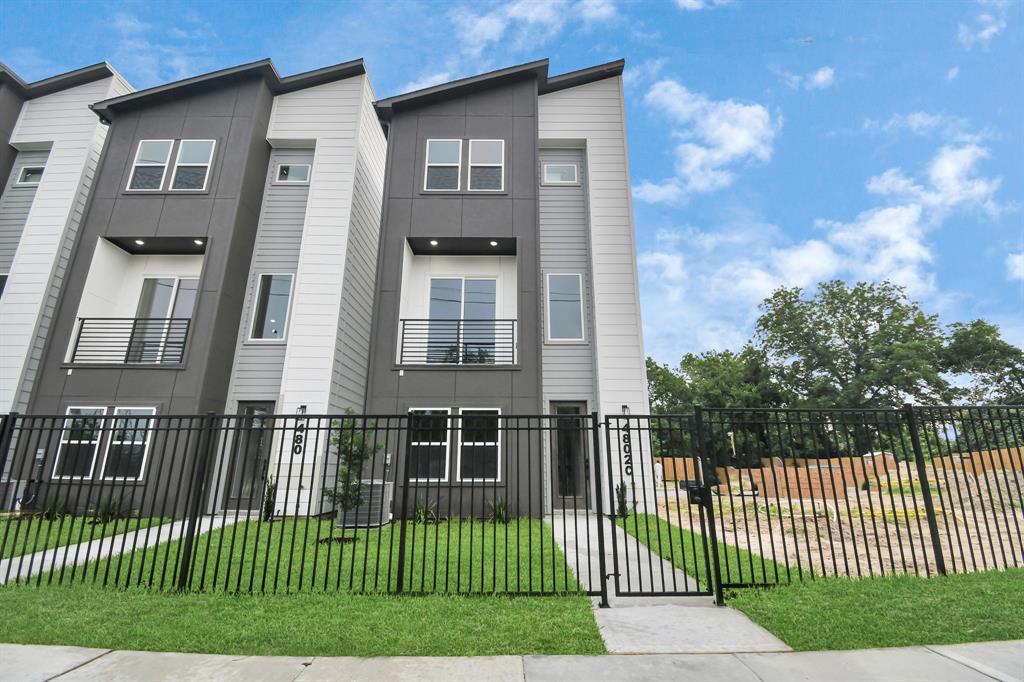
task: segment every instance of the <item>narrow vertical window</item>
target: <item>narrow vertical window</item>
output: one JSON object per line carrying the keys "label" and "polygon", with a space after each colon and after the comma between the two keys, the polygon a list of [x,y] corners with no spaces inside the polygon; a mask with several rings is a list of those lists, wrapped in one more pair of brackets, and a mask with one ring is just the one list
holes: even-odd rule
{"label": "narrow vertical window", "polygon": [[470,409],[461,409],[462,418],[459,427],[459,481],[495,481],[499,479],[500,463],[500,427],[499,423],[500,409]]}
{"label": "narrow vertical window", "polygon": [[129,182],[128,189],[138,191],[158,191],[162,188],[173,145],[173,140],[144,140],[139,143]]}
{"label": "narrow vertical window", "polygon": [[215,146],[215,140],[182,140],[179,146],[174,173],[171,184],[171,190],[186,190],[201,191],[206,189]]}
{"label": "narrow vertical window", "polygon": [[469,147],[469,191],[504,191],[504,140],[470,140]]}
{"label": "narrow vertical window", "polygon": [[449,410],[445,408],[411,409],[412,421],[410,428],[410,449],[409,476],[411,480],[422,481],[447,481],[449,461]]}
{"label": "narrow vertical window", "polygon": [[40,184],[44,171],[44,167],[34,166],[27,166],[20,169],[18,174],[16,184],[20,186],[34,186]]}
{"label": "narrow vertical window", "polygon": [[64,421],[53,474],[54,478],[91,478],[99,445],[103,424],[102,416],[106,413],[106,407],[69,407],[66,412],[67,417]]}
{"label": "narrow vertical window", "polygon": [[462,140],[451,140],[433,139],[427,141],[424,191],[458,191],[460,187]]}
{"label": "narrow vertical window", "polygon": [[8,278],[8,274],[0,274],[0,297],[2,297]]}
{"label": "narrow vertical window", "polygon": [[260,274],[258,282],[257,294],[254,304],[254,311],[251,335],[251,340],[283,340],[286,334],[293,275],[289,274]]}
{"label": "narrow vertical window", "polygon": [[151,433],[151,422],[156,408],[118,407],[114,411],[115,417],[106,451],[102,475],[104,479],[138,479],[142,477],[145,467]]}
{"label": "narrow vertical window", "polygon": [[547,315],[548,339],[552,341],[584,341],[582,283],[582,276],[578,274],[547,274]]}

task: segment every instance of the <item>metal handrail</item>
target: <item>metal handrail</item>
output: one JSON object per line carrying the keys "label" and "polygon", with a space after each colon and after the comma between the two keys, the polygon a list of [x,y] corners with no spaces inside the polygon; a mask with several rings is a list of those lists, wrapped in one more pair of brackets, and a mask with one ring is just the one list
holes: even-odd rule
{"label": "metal handrail", "polygon": [[89,364],[180,364],[183,360],[191,322],[189,318],[97,318],[78,318],[77,333],[71,355],[71,362]]}
{"label": "metal handrail", "polygon": [[516,334],[517,330],[517,319],[468,319],[460,320],[438,319],[402,319],[400,323],[400,364],[483,365],[511,365],[517,362]]}

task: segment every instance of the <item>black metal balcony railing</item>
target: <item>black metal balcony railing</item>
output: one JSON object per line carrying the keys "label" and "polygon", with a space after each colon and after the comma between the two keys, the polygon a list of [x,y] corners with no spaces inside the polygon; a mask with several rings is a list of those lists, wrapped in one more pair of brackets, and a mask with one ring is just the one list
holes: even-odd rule
{"label": "black metal balcony railing", "polygon": [[516,319],[450,320],[408,319],[401,321],[400,344],[400,364],[413,364],[499,365],[516,363]]}
{"label": "black metal balcony railing", "polygon": [[190,326],[190,318],[80,318],[77,335],[70,361],[77,363],[123,364],[178,364],[182,362]]}

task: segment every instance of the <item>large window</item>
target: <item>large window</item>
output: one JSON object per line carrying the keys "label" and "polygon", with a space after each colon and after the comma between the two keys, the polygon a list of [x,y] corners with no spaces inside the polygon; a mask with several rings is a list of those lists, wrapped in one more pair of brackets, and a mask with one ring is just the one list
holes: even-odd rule
{"label": "large window", "polygon": [[198,278],[161,277],[144,279],[136,314],[128,344],[127,361],[133,363],[162,363],[167,355],[178,360],[182,356],[198,292]]}
{"label": "large window", "polygon": [[496,481],[500,479],[500,409],[473,409],[465,408],[460,411],[462,416],[459,431],[459,446],[458,477],[460,481]]}
{"label": "large window", "polygon": [[106,479],[138,479],[142,477],[149,445],[152,417],[155,413],[155,408],[140,407],[118,407],[114,409],[115,417],[106,450],[102,477]]}
{"label": "large window", "polygon": [[584,341],[582,282],[582,276],[578,274],[547,274],[547,336],[550,341]]}
{"label": "large window", "polygon": [[215,140],[182,140],[179,145],[174,174],[171,184],[171,190],[184,190],[201,191],[206,189],[215,146]]}
{"label": "large window", "polygon": [[489,278],[432,278],[430,285],[428,346],[426,359],[428,363],[455,364],[493,364],[495,360],[496,343],[495,334],[495,319],[497,307],[497,280]]}
{"label": "large window", "polygon": [[504,191],[504,140],[469,140],[469,191]]}
{"label": "large window", "polygon": [[433,139],[427,141],[424,191],[458,191],[460,187],[462,148],[462,141],[454,139]]}
{"label": "large window", "polygon": [[44,171],[44,167],[40,166],[27,166],[21,168],[17,176],[16,184],[19,186],[34,186],[40,184]]}
{"label": "large window", "polygon": [[102,432],[102,419],[97,418],[105,414],[105,407],[69,407],[66,412],[67,417],[64,421],[53,474],[54,478],[91,478]]}
{"label": "large window", "polygon": [[136,191],[158,191],[162,188],[173,145],[173,140],[144,140],[139,143],[129,182],[128,189]]}
{"label": "large window", "polygon": [[417,481],[447,481],[449,464],[449,410],[445,408],[411,409],[413,417],[410,427],[410,446],[409,479]]}
{"label": "large window", "polygon": [[253,322],[250,336],[251,340],[283,340],[286,336],[289,307],[293,278],[293,274],[261,274],[259,278],[256,298],[254,304]]}

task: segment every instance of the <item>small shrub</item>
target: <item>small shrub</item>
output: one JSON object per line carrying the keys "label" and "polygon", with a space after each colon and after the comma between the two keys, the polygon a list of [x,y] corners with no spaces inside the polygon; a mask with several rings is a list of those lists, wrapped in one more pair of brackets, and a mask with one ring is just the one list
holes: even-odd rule
{"label": "small shrub", "polygon": [[438,523],[437,508],[434,502],[427,501],[417,503],[414,511],[413,522],[420,524],[433,524]]}
{"label": "small shrub", "polygon": [[268,522],[273,521],[275,512],[275,503],[278,485],[274,478],[271,475],[266,481],[262,507],[262,520]]}
{"label": "small shrub", "polygon": [[59,519],[69,514],[65,503],[57,499],[52,499],[47,504],[45,508],[40,512],[40,516],[44,519],[50,521]]}
{"label": "small shrub", "polygon": [[106,524],[120,517],[120,503],[119,498],[112,496],[105,501],[101,503],[94,509],[93,518],[93,523],[99,525]]}
{"label": "small shrub", "polygon": [[628,516],[629,512],[628,495],[628,489],[625,481],[622,481],[615,486],[616,502],[616,515],[624,519]]}
{"label": "small shrub", "polygon": [[509,510],[507,502],[504,498],[500,497],[488,503],[489,511],[489,519],[492,523],[507,525],[510,520]]}

